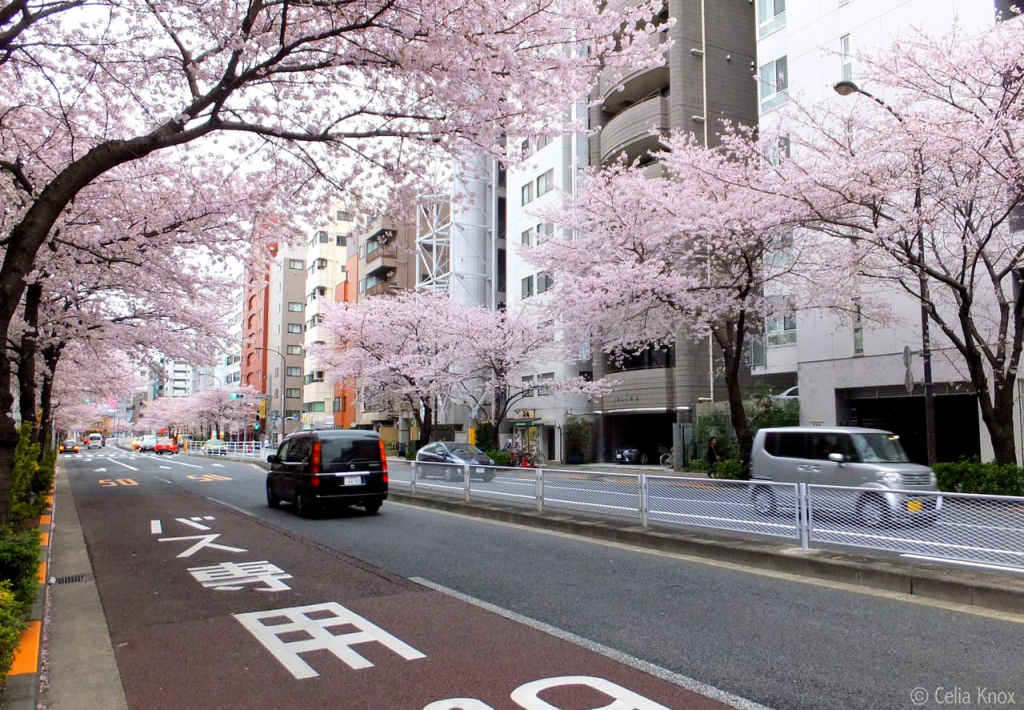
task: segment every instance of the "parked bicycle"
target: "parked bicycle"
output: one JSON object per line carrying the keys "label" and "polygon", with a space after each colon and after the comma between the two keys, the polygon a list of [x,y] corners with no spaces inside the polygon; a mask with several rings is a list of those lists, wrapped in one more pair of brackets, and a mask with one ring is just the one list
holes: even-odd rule
{"label": "parked bicycle", "polygon": [[546,458],[540,451],[534,450],[512,449],[510,453],[511,459],[511,465],[517,467],[539,467],[546,464]]}
{"label": "parked bicycle", "polygon": [[673,468],[674,462],[674,447],[670,447],[668,451],[662,454],[659,460],[662,467],[669,468],[669,469]]}

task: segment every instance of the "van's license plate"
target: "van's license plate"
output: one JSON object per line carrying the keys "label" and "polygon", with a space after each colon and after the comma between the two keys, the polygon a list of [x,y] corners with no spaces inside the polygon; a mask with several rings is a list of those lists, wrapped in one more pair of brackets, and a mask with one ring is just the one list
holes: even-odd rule
{"label": "van's license plate", "polygon": [[486,470],[482,467],[477,467],[476,469],[476,473],[481,474],[483,474],[485,471]]}
{"label": "van's license plate", "polygon": [[354,485],[363,485],[363,476],[348,476],[343,478],[343,485],[347,486]]}
{"label": "van's license plate", "polygon": [[907,510],[910,512],[921,512],[923,509],[923,502],[919,500],[908,500],[907,503]]}

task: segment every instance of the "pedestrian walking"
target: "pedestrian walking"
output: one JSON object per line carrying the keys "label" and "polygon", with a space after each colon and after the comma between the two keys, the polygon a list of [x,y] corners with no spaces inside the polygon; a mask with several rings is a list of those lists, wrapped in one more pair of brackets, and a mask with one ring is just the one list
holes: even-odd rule
{"label": "pedestrian walking", "polygon": [[714,477],[715,475],[717,463],[721,461],[722,458],[717,448],[718,446],[718,442],[717,437],[712,437],[707,450],[706,458],[708,466],[709,477]]}

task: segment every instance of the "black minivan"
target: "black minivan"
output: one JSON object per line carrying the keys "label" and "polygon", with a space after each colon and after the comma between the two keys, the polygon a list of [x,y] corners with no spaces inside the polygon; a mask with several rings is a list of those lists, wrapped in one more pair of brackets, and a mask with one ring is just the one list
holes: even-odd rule
{"label": "black minivan", "polygon": [[296,513],[303,517],[309,517],[328,506],[362,505],[369,514],[376,514],[387,497],[388,485],[387,463],[384,443],[375,432],[363,430],[315,430],[294,433],[286,437],[276,453],[266,457],[270,467],[266,482],[267,502],[269,507],[276,508],[283,500],[292,503]]}

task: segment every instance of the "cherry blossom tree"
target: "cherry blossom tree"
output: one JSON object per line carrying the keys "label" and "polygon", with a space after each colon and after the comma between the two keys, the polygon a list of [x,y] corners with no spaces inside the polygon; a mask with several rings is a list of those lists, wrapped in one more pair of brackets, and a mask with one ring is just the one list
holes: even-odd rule
{"label": "cherry blossom tree", "polygon": [[[998,462],[1015,463],[1013,404],[1024,338],[1024,242],[1019,229],[1024,199],[1024,70],[1024,19],[1006,20],[979,36],[955,31],[942,38],[904,37],[888,51],[858,60],[859,85],[837,86],[852,96],[809,108],[795,101],[771,132],[788,131],[793,155],[770,171],[747,175],[736,184],[786,201],[780,209],[802,225],[802,232],[830,242],[845,264],[877,283],[897,290],[922,303],[928,319],[942,333],[935,350],[947,352],[972,386]],[[767,138],[759,145],[751,141],[745,149],[751,153],[762,151]]]}
{"label": "cherry blossom tree", "polygon": [[790,308],[796,294],[807,289],[802,269],[819,266],[821,256],[805,245],[797,247],[790,238],[793,225],[779,215],[779,202],[771,193],[732,188],[729,183],[761,167],[761,156],[739,161],[728,149],[705,150],[689,134],[663,138],[669,150],[659,155],[666,176],[649,178],[645,167],[621,164],[589,175],[579,197],[541,215],[571,230],[523,253],[526,260],[553,276],[557,294],[548,305],[564,328],[567,344],[592,341],[613,357],[678,343],[682,339],[712,337],[720,350],[732,422],[744,452],[751,441],[740,381],[741,370],[747,363],[748,336],[761,330],[766,316]]}
{"label": "cherry blossom tree", "polygon": [[[549,119],[589,88],[599,67],[619,68],[662,61],[657,43],[647,42],[658,3],[617,11],[603,10],[589,0],[532,0],[514,5],[492,1],[471,5],[420,0],[328,1],[308,4],[254,2],[195,6],[174,0],[69,2],[6,0],[0,4],[0,77],[4,119],[0,124],[0,201],[4,251],[0,272],[0,339],[6,341],[41,245],[61,228],[65,208],[101,175],[121,176],[122,167],[163,151],[186,163],[200,151],[215,151],[234,167],[298,165],[344,189],[356,179],[363,194],[376,182],[404,182],[409,174],[432,163],[438,151],[503,153],[505,133],[532,135],[553,129]],[[0,502],[10,473],[16,441],[10,394],[11,362],[0,350]]]}

